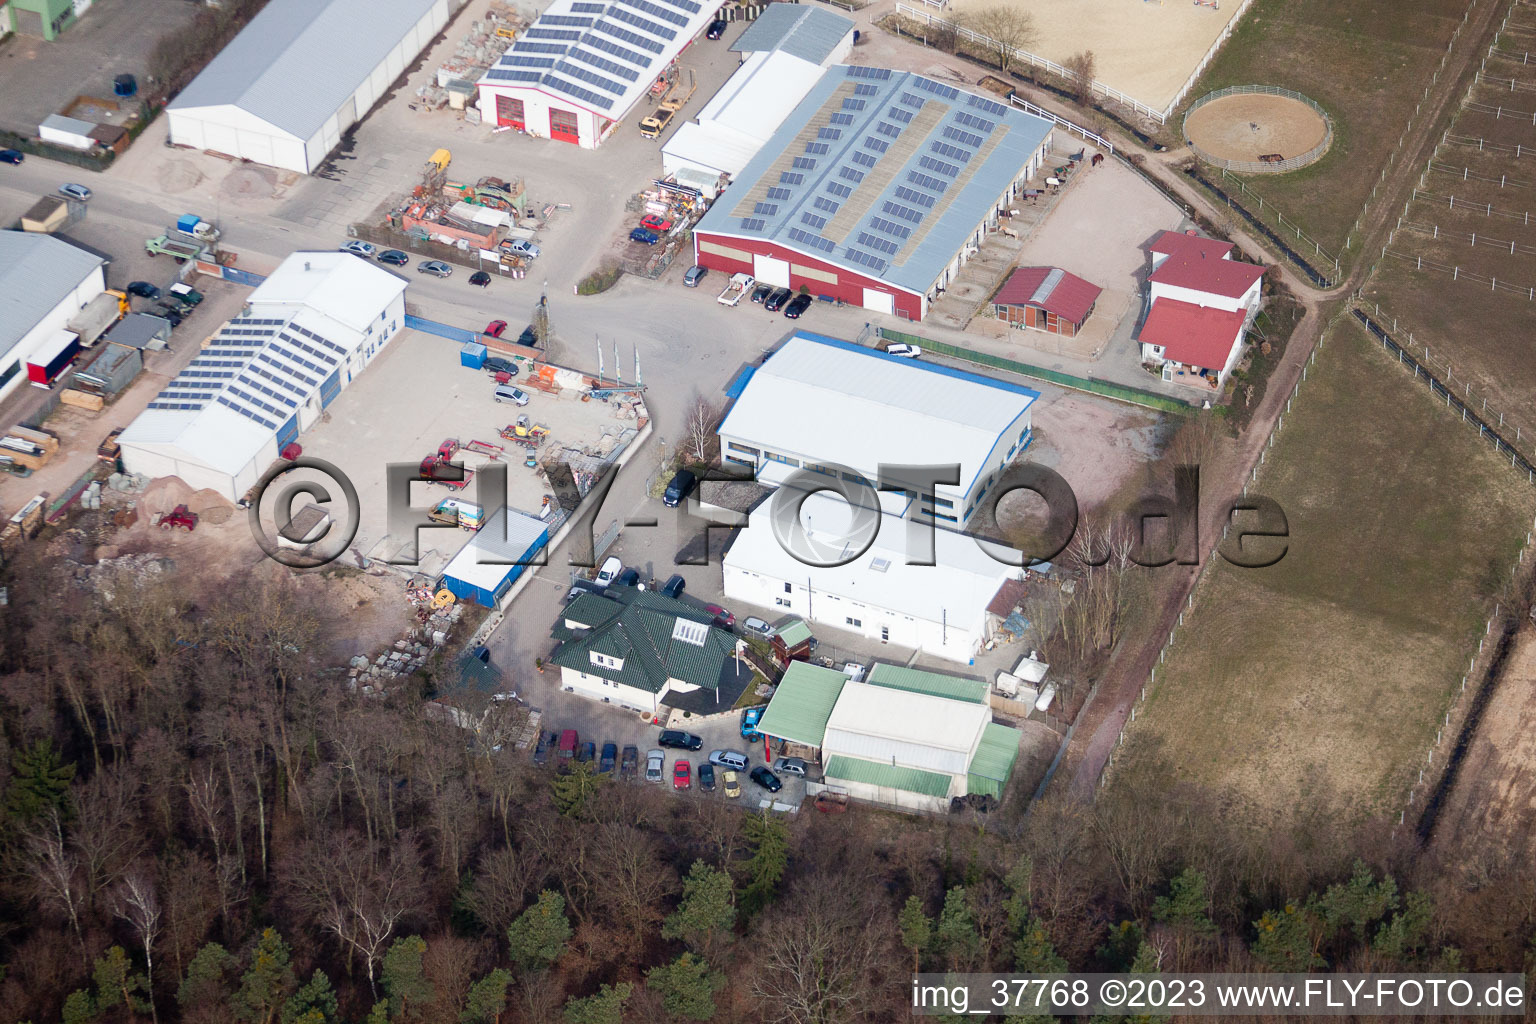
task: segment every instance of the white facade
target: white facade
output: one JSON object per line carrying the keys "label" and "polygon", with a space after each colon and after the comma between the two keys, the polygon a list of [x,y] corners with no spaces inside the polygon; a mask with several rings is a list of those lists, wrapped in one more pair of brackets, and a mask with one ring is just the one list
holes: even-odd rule
{"label": "white facade", "polygon": [[88,134],[97,127],[93,123],[53,113],[41,122],[38,133],[40,139],[68,148],[84,151],[90,151],[97,143]]}
{"label": "white facade", "polygon": [[324,409],[383,349],[403,325],[405,281],[377,264],[340,252],[294,253],[249,298],[249,312],[228,322],[189,365],[165,387],[119,438],[125,469],[151,477],[178,476],[194,488],[211,488],[235,501],[248,491],[285,446],[322,416]]}
{"label": "white facade", "polygon": [[1020,578],[1022,570],[992,557],[972,538],[943,529],[933,528],[933,564],[911,564],[926,557],[925,541],[913,545],[909,539],[910,520],[890,514],[856,515],[841,498],[822,491],[803,500],[798,517],[808,536],[825,551],[841,545],[848,554],[859,550],[867,536],[861,523],[875,523],[874,541],[847,564],[825,567],[807,564],[779,542],[771,520],[775,500],[788,498],[784,491],[755,509],[723,558],[723,590],[729,601],[750,604],[775,616],[791,614],[906,651],[915,649],[952,661],[969,664],[986,639],[987,605],[1006,579]]}
{"label": "white facade", "polygon": [[1221,309],[1232,312],[1244,312],[1252,316],[1258,309],[1262,281],[1257,281],[1241,295],[1236,297],[1153,281],[1149,285],[1149,302],[1155,302],[1160,298],[1169,298],[1197,305]]}
{"label": "white facade", "polygon": [[[640,712],[655,714],[660,706],[666,689],[659,693],[654,693],[610,680],[596,674],[590,674],[562,666],[561,671],[562,685],[581,696],[601,702],[614,704]],[[669,686],[678,682],[672,679]]]}
{"label": "white facade", "polygon": [[341,141],[344,132],[364,116],[448,22],[448,0],[273,0],[250,24],[167,108],[171,142],[301,173],[310,173]]}
{"label": "white facade", "polygon": [[105,290],[103,260],[62,240],[40,233],[0,231],[0,399],[27,385],[26,362],[59,334],[85,305]]}

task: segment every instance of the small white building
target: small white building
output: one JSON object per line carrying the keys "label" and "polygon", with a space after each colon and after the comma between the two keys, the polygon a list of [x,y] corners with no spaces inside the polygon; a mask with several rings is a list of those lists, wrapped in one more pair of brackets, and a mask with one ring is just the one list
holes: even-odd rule
{"label": "small white building", "polygon": [[343,133],[367,114],[447,23],[449,0],[271,0],[237,37],[167,106],[171,142],[305,174],[312,172],[341,142]]}
{"label": "small white building", "polygon": [[478,82],[478,105],[484,122],[539,137],[572,143],[586,149],[596,148],[632,111],[636,120],[647,115],[652,87],[717,16],[722,0],[555,0]]}
{"label": "small white building", "polygon": [[125,469],[151,477],[177,476],[193,488],[211,488],[237,501],[278,456],[395,337],[403,324],[406,280],[375,263],[341,252],[295,252],[249,297],[247,310],[223,326],[184,370],[171,381],[119,437]]}
{"label": "small white building", "polygon": [[[885,512],[853,508],[838,495],[823,491],[805,497],[798,510],[799,522],[820,563],[851,556],[845,564],[833,566],[810,564],[776,534],[773,522],[775,503],[799,497],[793,491],[783,488],[753,511],[723,557],[723,591],[728,600],[747,603],[779,615],[791,614],[906,651],[915,650],[968,665],[987,638],[988,604],[1006,580],[1020,578],[1022,570],[993,557],[972,537],[934,526],[932,564],[927,564],[927,552],[911,541],[903,500],[889,493],[882,495]],[[871,526],[876,530],[872,543],[867,540]]]}
{"label": "small white building", "polygon": [[97,127],[94,123],[54,113],[48,116],[39,125],[39,138],[50,143],[82,151],[89,151],[97,144],[90,134]]}
{"label": "small white building", "polygon": [[1162,368],[1164,379],[1218,392],[1242,356],[1244,337],[1260,307],[1264,266],[1232,260],[1233,244],[1192,234],[1164,231],[1147,246],[1152,268],[1148,280],[1148,311],[1138,337],[1143,364]]}
{"label": "small white building", "polygon": [[941,484],[906,511],[917,519],[964,526],[1000,474],[1032,441],[1032,407],[1040,394],[1023,386],[917,360],[903,358],[801,331],[795,334],[755,370],[718,429],[724,460],[753,469],[760,483],[775,486],[799,469],[830,476],[842,472],[875,487],[882,465],[959,466],[958,484]]}
{"label": "small white building", "polygon": [[0,230],[0,399],[27,383],[26,363],[50,346],[84,307],[105,290],[104,259],[48,234]]}

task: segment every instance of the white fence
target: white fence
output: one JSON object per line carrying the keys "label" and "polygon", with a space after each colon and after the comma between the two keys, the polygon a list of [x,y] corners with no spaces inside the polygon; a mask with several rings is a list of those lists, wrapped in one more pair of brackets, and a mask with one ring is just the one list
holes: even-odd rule
{"label": "white fence", "polygon": [[1115,146],[1100,135],[1057,115],[1015,95],[1011,97],[1011,102],[1020,107],[1030,114],[1052,122],[1063,128],[1075,133],[1087,140],[1096,144],[1111,154],[1115,153]]}
{"label": "white fence", "polygon": [[[1189,107],[1185,114],[1182,129],[1184,140],[1202,160],[1224,170],[1258,174],[1281,173],[1299,169],[1317,161],[1331,147],[1333,132],[1331,116],[1318,104],[1303,94],[1277,86],[1246,85],[1230,87],[1207,94]],[[1204,150],[1189,137],[1187,120],[1200,108],[1213,101],[1230,95],[1254,94],[1283,96],[1312,107],[1325,122],[1325,134],[1321,142],[1305,153],[1272,162],[1231,160],[1218,157]]]}
{"label": "white fence", "polygon": [[1164,111],[1164,122],[1171,116],[1179,104],[1190,91],[1243,17],[1251,0],[1241,0],[1238,10],[1228,22],[1184,84],[1175,95]]}

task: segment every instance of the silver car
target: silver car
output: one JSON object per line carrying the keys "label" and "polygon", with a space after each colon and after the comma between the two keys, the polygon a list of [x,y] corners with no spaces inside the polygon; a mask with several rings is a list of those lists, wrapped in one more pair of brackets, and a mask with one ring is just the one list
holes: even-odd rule
{"label": "silver car", "polygon": [[542,254],[538,246],[531,242],[523,239],[507,240],[502,243],[502,249],[510,253],[524,256],[530,259],[536,259]]}
{"label": "silver car", "polygon": [[453,269],[450,265],[441,261],[429,260],[418,264],[417,271],[421,273],[428,273],[440,278],[446,278],[452,275]]}
{"label": "silver car", "polygon": [[377,252],[376,246],[361,240],[352,240],[339,247],[340,251],[347,252],[365,258],[373,258]]}
{"label": "silver car", "polygon": [[78,184],[69,183],[61,185],[58,189],[58,192],[66,197],[83,201],[87,201],[91,198],[92,192],[88,187]]}
{"label": "silver car", "polygon": [[804,777],[807,773],[807,765],[803,759],[796,757],[784,757],[777,760],[774,766],[779,773]]}
{"label": "silver car", "polygon": [[723,768],[738,771],[746,771],[749,766],[749,760],[745,754],[732,750],[712,750],[708,756],[708,763]]}
{"label": "silver car", "polygon": [[651,749],[647,754],[645,773],[645,779],[649,782],[661,783],[664,777],[665,755],[661,749]]}

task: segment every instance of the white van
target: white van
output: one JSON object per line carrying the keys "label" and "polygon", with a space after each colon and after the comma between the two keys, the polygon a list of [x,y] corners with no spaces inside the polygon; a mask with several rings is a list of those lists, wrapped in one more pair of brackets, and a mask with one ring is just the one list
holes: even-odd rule
{"label": "white van", "polygon": [[600,589],[611,585],[623,569],[621,559],[610,555],[602,564],[595,578],[595,582]]}

